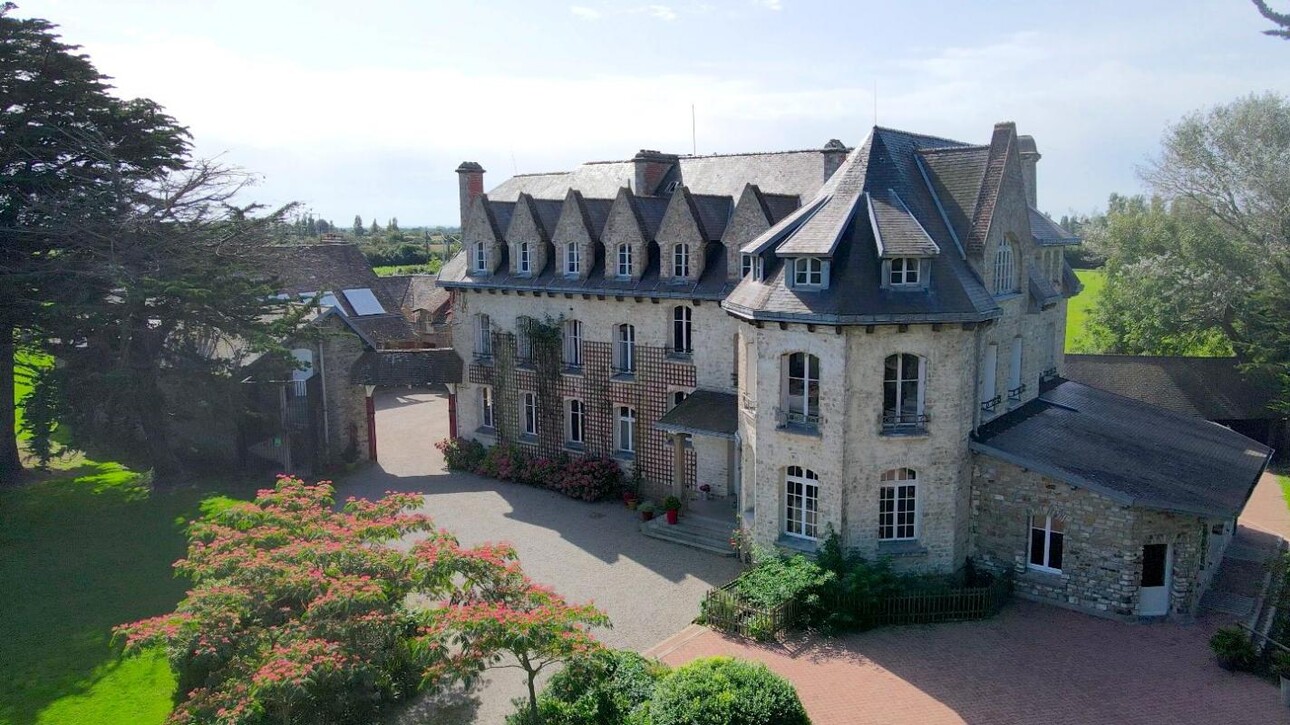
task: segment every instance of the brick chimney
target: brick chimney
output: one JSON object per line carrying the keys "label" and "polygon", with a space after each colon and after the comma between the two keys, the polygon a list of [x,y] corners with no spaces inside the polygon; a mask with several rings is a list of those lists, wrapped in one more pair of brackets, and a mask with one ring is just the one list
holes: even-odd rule
{"label": "brick chimney", "polygon": [[1036,167],[1041,155],[1038,151],[1033,137],[1029,135],[1019,135],[1018,140],[1018,147],[1022,173],[1026,196],[1029,205],[1037,209],[1037,186]]}
{"label": "brick chimney", "polygon": [[633,157],[634,173],[634,181],[632,190],[636,196],[648,196],[655,195],[663,178],[677,161],[678,157],[674,154],[665,154],[655,150],[642,149]]}
{"label": "brick chimney", "polygon": [[478,162],[468,161],[463,163],[455,170],[459,177],[460,223],[463,229],[472,204],[476,198],[483,194],[483,178],[485,170]]}
{"label": "brick chimney", "polygon": [[840,140],[835,138],[828,141],[824,146],[822,150],[824,166],[823,172],[825,183],[830,178],[845,161],[848,151],[847,147]]}

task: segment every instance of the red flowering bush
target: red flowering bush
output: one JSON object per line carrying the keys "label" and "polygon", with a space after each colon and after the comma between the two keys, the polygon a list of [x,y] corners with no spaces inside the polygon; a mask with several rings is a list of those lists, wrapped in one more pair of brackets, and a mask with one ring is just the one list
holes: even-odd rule
{"label": "red flowering bush", "polygon": [[562,477],[555,489],[568,496],[590,502],[599,501],[619,490],[622,483],[622,472],[617,462],[607,456],[572,459],[565,467]]}
{"label": "red flowering bush", "polygon": [[507,444],[498,444],[488,449],[479,465],[475,468],[474,473],[504,481],[521,481],[526,477],[528,463],[522,452],[515,446]]}
{"label": "red flowering bush", "polygon": [[434,445],[443,454],[447,468],[454,470],[474,471],[484,460],[486,452],[485,447],[477,441],[463,438],[442,439]]}
{"label": "red flowering bush", "polygon": [[[603,616],[589,607],[572,607],[528,581],[521,571],[512,548],[500,544],[463,549],[452,535],[435,527],[427,517],[408,512],[421,503],[419,495],[391,494],[376,502],[351,498],[341,510],[334,509],[330,484],[310,485],[283,475],[274,489],[260,491],[255,499],[212,513],[191,525],[188,556],[175,565],[195,585],[173,613],[118,627],[127,654],[162,646],[179,678],[179,701],[170,723],[370,723],[381,706],[420,691],[471,679],[496,660],[503,637],[494,630],[484,637],[475,621],[488,603],[499,628],[511,621],[537,652],[564,652],[550,638],[592,647],[584,625],[602,623]],[[414,532],[428,535],[408,551],[388,545],[392,540]],[[423,609],[407,605],[411,594],[436,604]],[[544,621],[548,638],[532,634],[532,629]]]}
{"label": "red flowering bush", "polygon": [[526,469],[520,481],[526,484],[548,489],[557,490],[565,469],[568,463],[567,458],[540,457],[528,459]]}

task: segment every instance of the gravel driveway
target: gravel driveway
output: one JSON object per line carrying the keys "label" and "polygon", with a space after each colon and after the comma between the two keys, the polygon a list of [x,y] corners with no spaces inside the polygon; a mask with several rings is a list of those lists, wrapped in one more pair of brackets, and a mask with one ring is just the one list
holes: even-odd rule
{"label": "gravel driveway", "polygon": [[[548,491],[445,470],[433,443],[447,436],[447,397],[425,392],[393,391],[377,395],[378,464],[366,467],[337,483],[338,496],[380,497],[387,490],[425,493],[424,511],[468,545],[489,541],[505,541],[516,547],[525,571],[536,581],[550,585],[573,602],[592,601],[610,616],[614,628],[597,633],[606,646],[643,651],[667,638],[693,621],[703,593],[732,579],[738,571],[737,561],[645,537],[637,531],[636,516],[617,503],[585,504]],[[510,700],[525,694],[522,672],[510,668],[487,672],[483,686],[447,705],[427,704],[399,717],[398,722],[457,722],[500,723],[511,709]]]}

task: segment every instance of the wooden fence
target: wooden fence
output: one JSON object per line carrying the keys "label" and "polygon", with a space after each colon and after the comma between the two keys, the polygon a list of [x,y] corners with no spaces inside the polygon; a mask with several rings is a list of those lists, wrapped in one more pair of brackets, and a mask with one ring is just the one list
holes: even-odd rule
{"label": "wooden fence", "polygon": [[796,622],[798,607],[796,600],[792,599],[772,607],[759,607],[743,601],[736,590],[737,580],[707,593],[701,607],[701,620],[712,628],[762,641],[770,640],[778,634],[791,628]]}
{"label": "wooden fence", "polygon": [[983,586],[914,592],[863,601],[834,600],[831,607],[836,611],[846,611],[854,614],[857,620],[871,626],[921,624],[976,620],[996,615],[1011,594],[1011,580],[1005,576],[995,576],[991,582]]}

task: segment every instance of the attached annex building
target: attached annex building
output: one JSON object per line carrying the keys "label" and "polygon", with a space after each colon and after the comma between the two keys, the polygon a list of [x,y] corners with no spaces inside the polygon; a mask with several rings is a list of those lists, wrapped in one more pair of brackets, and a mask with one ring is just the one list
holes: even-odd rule
{"label": "attached annex building", "polygon": [[834,140],[817,150],[683,157],[644,150],[629,161],[588,163],[568,172],[517,176],[483,194],[483,168],[470,162],[459,167],[464,249],[440,274],[439,284],[453,293],[454,346],[469,362],[455,394],[460,434],[489,443],[510,442],[539,453],[608,454],[640,474],[653,495],[693,496],[701,484],[731,503],[742,525],[763,543],[810,551],[832,528],[851,549],[913,569],[953,572],[971,556],[978,566],[1013,572],[1020,594],[1108,616],[1186,615],[1194,611],[1271,450],[1227,429],[1062,379],[1066,300],[1080,289],[1062,248],[1079,242],[1037,210],[1035,141],[1002,122],[981,146],[877,127],[858,149]]}

